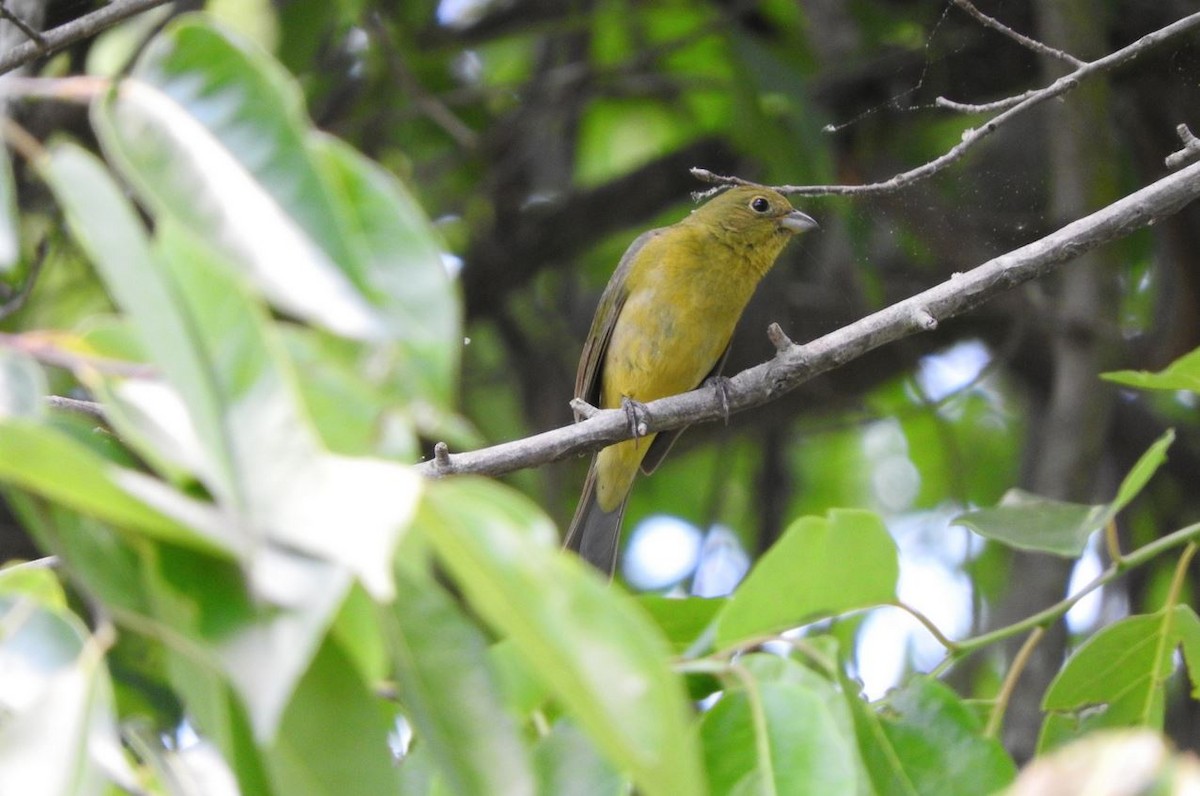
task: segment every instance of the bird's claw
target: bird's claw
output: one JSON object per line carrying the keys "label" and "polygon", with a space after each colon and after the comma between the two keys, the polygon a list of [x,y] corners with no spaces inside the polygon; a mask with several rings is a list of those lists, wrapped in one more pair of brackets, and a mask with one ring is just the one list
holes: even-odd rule
{"label": "bird's claw", "polygon": [[621,407],[625,414],[630,432],[635,440],[648,434],[648,425],[649,413],[644,404],[627,396],[622,396]]}
{"label": "bird's claw", "polygon": [[720,375],[712,376],[705,380],[704,386],[710,387],[715,390],[721,405],[722,413],[726,426],[728,423],[730,414],[729,401],[729,393],[730,379]]}

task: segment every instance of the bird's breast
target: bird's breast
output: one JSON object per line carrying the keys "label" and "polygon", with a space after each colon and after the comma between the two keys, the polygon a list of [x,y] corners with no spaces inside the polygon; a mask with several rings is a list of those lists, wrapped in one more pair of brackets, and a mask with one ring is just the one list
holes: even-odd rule
{"label": "bird's breast", "polygon": [[618,406],[623,395],[644,402],[694,389],[713,368],[729,343],[734,328],[751,291],[729,291],[701,276],[660,273],[657,279],[646,280],[627,298],[609,344],[604,371],[603,402],[606,407]]}

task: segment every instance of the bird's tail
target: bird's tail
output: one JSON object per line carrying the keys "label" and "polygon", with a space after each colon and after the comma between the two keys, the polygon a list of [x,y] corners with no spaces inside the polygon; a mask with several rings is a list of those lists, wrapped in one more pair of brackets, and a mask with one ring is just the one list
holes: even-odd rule
{"label": "bird's tail", "polygon": [[566,536],[564,547],[574,551],[582,558],[611,578],[615,570],[620,529],[628,495],[614,511],[604,511],[599,505],[596,498],[596,463],[593,459],[575,514]]}

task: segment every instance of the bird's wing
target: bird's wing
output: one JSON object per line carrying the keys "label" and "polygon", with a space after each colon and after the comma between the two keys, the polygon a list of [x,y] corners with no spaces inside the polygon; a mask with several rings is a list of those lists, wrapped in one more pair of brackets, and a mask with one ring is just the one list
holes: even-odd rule
{"label": "bird's wing", "polygon": [[604,361],[613,332],[628,294],[627,283],[632,263],[647,241],[661,233],[659,228],[644,233],[634,240],[622,257],[602,295],[581,354],[575,386],[574,395],[599,408],[601,396],[601,377]]}
{"label": "bird's wing", "polygon": [[[648,475],[654,472],[666,456],[678,438],[689,426],[685,426],[672,430],[658,433],[649,448],[640,465],[642,472]],[[722,354],[712,369],[696,387],[700,386],[707,380],[721,375],[730,351],[732,340]]]}

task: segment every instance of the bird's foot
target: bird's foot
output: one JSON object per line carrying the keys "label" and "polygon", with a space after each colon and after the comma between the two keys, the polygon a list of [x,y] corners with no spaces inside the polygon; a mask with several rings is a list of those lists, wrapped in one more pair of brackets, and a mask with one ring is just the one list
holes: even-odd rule
{"label": "bird's foot", "polygon": [[644,404],[627,396],[622,396],[621,407],[625,414],[630,432],[635,440],[648,434],[648,428],[649,412]]}
{"label": "bird's foot", "polygon": [[721,405],[723,417],[726,424],[728,424],[730,412],[729,405],[729,395],[730,379],[721,375],[717,375],[707,378],[702,386],[710,387],[715,390]]}

